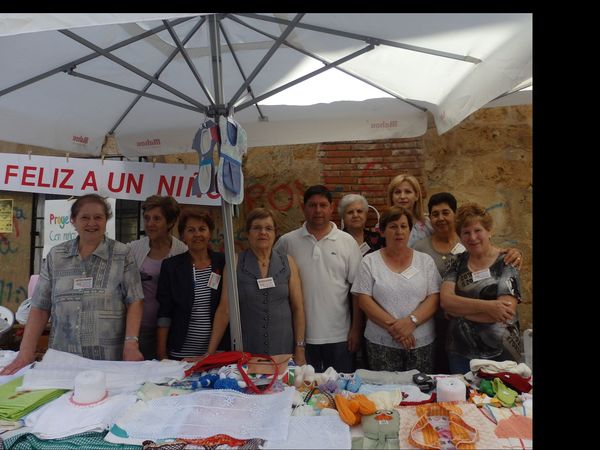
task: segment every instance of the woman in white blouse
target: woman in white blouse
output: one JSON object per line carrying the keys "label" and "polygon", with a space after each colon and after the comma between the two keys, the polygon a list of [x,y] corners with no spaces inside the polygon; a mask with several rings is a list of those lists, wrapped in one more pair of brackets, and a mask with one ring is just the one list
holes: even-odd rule
{"label": "woman in white blouse", "polygon": [[413,223],[413,217],[407,209],[400,207],[391,207],[381,215],[380,227],[386,240],[386,247],[365,256],[362,261],[360,270],[354,282],[351,292],[358,295],[360,307],[368,318],[365,333],[367,343],[369,366],[372,370],[404,371],[415,369],[425,373],[432,373],[433,353],[435,334],[433,316],[439,305],[439,289],[441,278],[433,260],[429,255],[412,249],[407,246]]}

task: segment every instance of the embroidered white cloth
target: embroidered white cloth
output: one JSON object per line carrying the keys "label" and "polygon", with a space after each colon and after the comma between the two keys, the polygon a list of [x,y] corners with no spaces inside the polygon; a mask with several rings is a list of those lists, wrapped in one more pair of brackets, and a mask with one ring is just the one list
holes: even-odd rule
{"label": "embroidered white cloth", "polygon": [[31,428],[30,432],[43,439],[57,439],[89,431],[101,432],[109,428],[123,412],[136,402],[136,394],[121,394],[110,397],[99,403],[87,406],[77,406],[70,401],[73,392],[67,392],[62,396],[31,413],[25,419],[25,425]]}
{"label": "embroidered white cloth", "polygon": [[58,388],[63,389],[74,389],[74,380],[79,373],[88,370],[100,370],[106,374],[106,388],[110,393],[129,392],[135,392],[144,382],[165,383],[173,379],[178,380],[183,379],[185,370],[193,364],[177,361],[141,361],[143,362],[93,360],[57,350],[48,349],[41,362],[36,363],[32,368],[25,373],[22,385],[16,391]]}
{"label": "embroidered white cloth", "polygon": [[261,438],[267,440],[286,440],[288,432],[294,388],[287,387],[281,392],[262,395],[250,395],[230,390],[207,390],[194,392],[186,395],[156,398],[147,402],[139,401],[131,407],[116,421],[105,438],[107,442],[140,444],[146,439],[152,440],[174,438],[205,438],[218,434],[225,434],[240,439]]}
{"label": "embroidered white cloth", "polygon": [[267,449],[351,449],[351,439],[350,428],[337,416],[321,415],[323,416],[292,416],[290,420],[287,440],[267,440],[262,448]]}

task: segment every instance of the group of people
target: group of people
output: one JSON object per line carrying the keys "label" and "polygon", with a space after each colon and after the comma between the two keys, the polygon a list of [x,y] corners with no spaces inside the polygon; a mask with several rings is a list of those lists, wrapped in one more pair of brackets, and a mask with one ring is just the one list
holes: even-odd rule
{"label": "group of people", "polygon": [[[399,175],[389,184],[389,208],[380,216],[378,232],[366,229],[368,202],[362,195],[348,194],[338,202],[343,230],[331,221],[334,206],[331,192],[323,185],[310,186],[304,193],[302,226],[277,238],[277,225],[271,210],[257,207],[247,214],[245,227],[249,248],[235,257],[243,349],[258,354],[292,354],[296,364],[311,364],[319,373],[331,366],[341,373],[354,372],[353,355],[361,346],[369,369],[401,371],[415,369],[428,373],[467,373],[470,359],[521,360],[517,304],[520,300],[520,252],[515,249],[498,249],[491,243],[492,217],[483,207],[470,202],[457,209],[456,199],[448,192],[431,195],[426,218],[418,179],[409,175]],[[195,361],[220,350],[230,350],[229,316],[224,255],[209,248],[215,222],[208,213],[197,207],[181,209],[172,197],[151,196],[142,204],[145,236],[126,245],[104,236],[111,206],[101,197],[92,193],[75,200],[70,215],[79,237],[55,246],[44,261],[18,356],[0,374],[11,374],[34,361],[36,344],[46,325],[51,320],[49,347],[93,359],[119,360],[172,359]],[[180,240],[171,234],[176,222]]]}

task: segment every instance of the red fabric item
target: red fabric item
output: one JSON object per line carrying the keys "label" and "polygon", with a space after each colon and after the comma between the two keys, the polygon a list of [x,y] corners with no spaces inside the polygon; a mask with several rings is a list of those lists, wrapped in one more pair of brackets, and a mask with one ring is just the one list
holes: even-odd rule
{"label": "red fabric item", "polygon": [[[254,354],[256,355],[251,355],[247,352],[248,357],[241,359],[237,361],[237,366],[240,373],[243,379],[246,383],[249,389],[256,394],[261,394],[269,391],[277,379],[279,374],[279,370],[278,366],[272,356],[266,355]],[[272,371],[273,375],[269,384],[262,390],[258,388],[255,384],[249,377],[242,365],[248,363],[251,357],[258,357],[264,361],[269,360],[272,364],[273,369]]]}
{"label": "red fabric item", "polygon": [[250,358],[251,354],[246,352],[236,351],[229,351],[225,352],[221,352],[210,355],[199,361],[192,367],[185,371],[185,376],[187,377],[193,373],[200,372],[210,369],[224,366],[230,364],[238,363],[240,360],[245,361]]}
{"label": "red fabric item", "polygon": [[489,379],[499,378],[504,384],[510,387],[518,392],[519,394],[524,392],[527,393],[532,389],[532,385],[528,382],[532,377],[525,378],[517,374],[508,372],[488,373],[480,370],[476,373],[480,378]]}

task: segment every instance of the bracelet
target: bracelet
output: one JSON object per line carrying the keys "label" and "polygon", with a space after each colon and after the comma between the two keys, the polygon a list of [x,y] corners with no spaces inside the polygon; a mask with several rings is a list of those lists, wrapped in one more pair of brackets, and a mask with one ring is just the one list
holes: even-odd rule
{"label": "bracelet", "polygon": [[296,341],[296,346],[298,347],[305,348],[306,346],[306,344],[304,340],[300,340],[302,341]]}
{"label": "bracelet", "polygon": [[137,336],[125,336],[125,341],[133,341],[131,340],[138,342],[139,344],[139,337]]}

